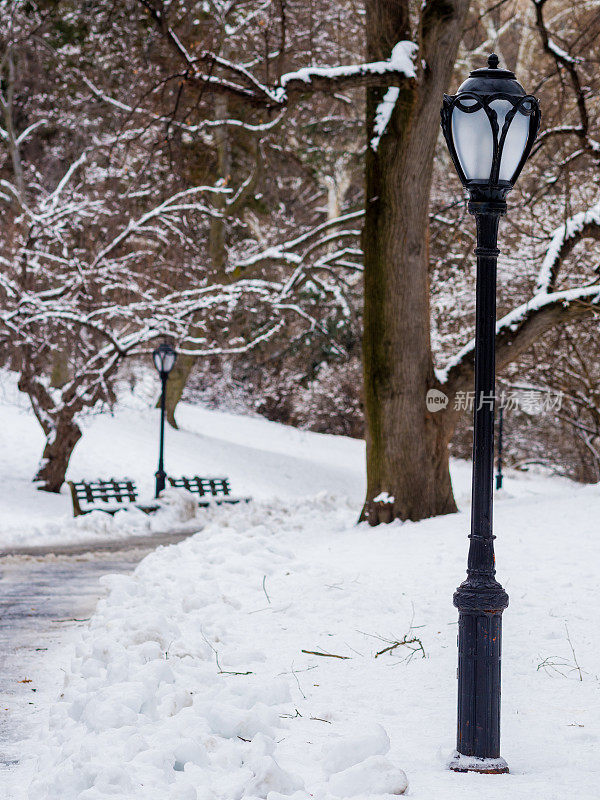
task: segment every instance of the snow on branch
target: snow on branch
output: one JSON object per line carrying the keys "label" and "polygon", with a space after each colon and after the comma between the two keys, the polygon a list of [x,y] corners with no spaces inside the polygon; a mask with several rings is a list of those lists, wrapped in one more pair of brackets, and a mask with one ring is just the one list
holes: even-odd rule
{"label": "snow on branch", "polygon": [[560,262],[574,244],[586,235],[594,235],[600,239],[600,201],[584,212],[580,212],[567,219],[565,223],[555,229],[552,236],[539,272],[535,292],[538,293],[546,293],[554,287]]}
{"label": "snow on branch", "polygon": [[49,204],[54,208],[61,194],[70,181],[76,171],[87,159],[87,152],[85,149],[82,154],[72,163],[65,173],[63,177],[59,182],[54,190],[41,205],[44,207]]}
{"label": "snow on branch", "polygon": [[[271,246],[261,251],[235,263],[234,269],[244,270],[256,266],[274,262],[279,262],[297,265],[303,262],[303,256],[295,252],[303,245],[309,245],[315,239],[321,240],[324,233],[332,228],[342,226],[349,222],[361,219],[364,215],[364,210],[348,213],[322,223],[301,235],[281,244]],[[347,236],[356,237],[360,236],[360,231],[355,228],[337,233],[336,238]]]}
{"label": "snow on branch", "polygon": [[574,57],[567,53],[564,49],[557,45],[555,41],[550,38],[548,40],[548,50],[560,61],[565,64],[574,64],[581,63],[582,59]]}
{"label": "snow on branch", "polygon": [[[174,118],[173,114],[157,114],[144,107],[129,105],[111,96],[97,86],[83,73],[79,73],[83,82],[90,90],[97,100],[101,101],[128,115],[140,115],[149,119],[154,123],[166,124],[179,129],[192,136],[213,128],[232,127],[241,128],[253,133],[267,132],[274,129],[283,121],[284,111],[268,122],[253,124],[235,118],[219,119],[204,119],[195,124],[188,123]],[[0,138],[3,133],[0,129]]]}
{"label": "snow on branch", "polygon": [[244,67],[220,56],[209,52],[204,52],[199,60],[208,62],[211,66],[214,65],[234,73],[256,91],[258,95],[263,95],[266,100],[271,103],[279,103],[277,92],[272,91],[253,76],[251,72]]}
{"label": "snow on branch", "polygon": [[[595,285],[554,292],[541,292],[500,319],[496,325],[496,352],[497,368],[501,369],[526,350],[541,335],[555,325],[590,314],[596,309],[600,310],[600,285]],[[475,341],[472,339],[448,361],[443,370],[436,370],[436,377],[442,387],[453,393],[471,383],[473,374]]]}
{"label": "snow on branch", "polygon": [[[593,237],[600,240],[600,201],[588,209],[572,216],[554,230],[539,271],[534,296],[507,314],[496,323],[496,357],[498,369],[501,369],[524,352],[546,331],[556,325],[575,320],[600,310],[600,285],[596,284],[557,291],[556,286],[561,263],[575,245],[585,237]],[[473,379],[475,342],[473,338],[447,362],[444,369],[436,370],[436,377],[442,387],[448,392],[454,392],[470,385]]]}
{"label": "snow on branch", "polygon": [[[270,108],[283,108],[306,93],[318,91],[335,92],[344,87],[377,86],[393,84],[400,85],[404,80],[416,78],[413,60],[419,45],[410,41],[402,41],[395,44],[389,59],[361,64],[323,67],[305,67],[283,75],[276,86],[270,87],[262,83],[244,66],[210,52],[203,52],[199,58],[193,58],[168,23],[166,15],[148,0],[140,0],[157,28],[185,69],[184,78],[189,83],[198,83],[204,91],[219,92],[232,95],[250,104]],[[206,65],[208,72],[204,74],[200,65]]]}
{"label": "snow on branch", "polygon": [[322,90],[331,84],[342,83],[350,86],[355,80],[357,85],[377,84],[381,81],[368,81],[369,77],[392,76],[411,79],[416,77],[413,60],[418,47],[416,43],[409,41],[401,41],[395,45],[388,60],[352,65],[328,67],[307,67],[282,75],[279,87],[276,91],[276,97],[279,103],[285,102],[292,91],[300,92],[310,89]]}
{"label": "snow on branch", "polygon": [[279,319],[266,330],[259,333],[243,343],[235,346],[218,346],[189,349],[185,344],[177,350],[182,355],[190,355],[196,357],[203,357],[219,355],[238,355],[247,353],[268,341],[281,331],[285,323],[284,319]]}
{"label": "snow on branch", "polygon": [[41,119],[36,121],[23,130],[16,139],[16,144],[20,146],[23,142],[27,140],[32,133],[39,127],[48,123],[46,119]]}
{"label": "snow on branch", "polygon": [[[29,353],[28,359],[43,371],[64,339],[76,343],[78,388],[72,411],[107,397],[109,381],[122,358],[138,354],[157,337],[167,334],[187,352],[196,355],[243,353],[269,340],[295,319],[305,333],[315,332],[327,339],[333,352],[346,352],[331,332],[339,328],[339,320],[351,314],[343,285],[311,274],[314,269],[330,270],[343,258],[351,258],[357,251],[348,247],[331,251],[331,244],[360,232],[343,228],[345,222],[363,216],[359,211],[327,222],[287,243],[301,251],[301,261],[320,248],[328,250],[312,264],[303,265],[291,281],[270,281],[245,278],[222,285],[200,285],[198,289],[173,291],[161,276],[138,271],[136,261],[153,253],[143,242],[158,237],[168,248],[169,236],[187,237],[182,221],[184,212],[206,209],[198,194],[229,192],[227,188],[204,186],[178,192],[134,219],[126,220],[106,244],[100,239],[98,255],[86,258],[78,248],[78,232],[85,229],[85,216],[94,205],[93,219],[113,212],[99,200],[84,202],[77,193],[65,200],[64,188],[83,159],[83,155],[68,168],[56,191],[47,196],[40,190],[32,215],[21,215],[22,234],[0,262],[0,338],[10,339],[13,346]],[[46,411],[41,414],[48,428],[52,416],[68,403],[67,388],[56,392],[35,382],[28,383],[30,393],[45,397]],[[237,311],[246,312],[249,307],[260,324],[241,338],[229,324]],[[222,327],[204,337],[191,334],[203,328],[203,319],[223,319]],[[130,234],[136,240],[133,246],[117,252]],[[27,281],[21,281],[21,264],[27,264]],[[206,279],[200,267],[197,278]],[[56,207],[40,213],[49,204]],[[123,296],[122,287],[127,286],[127,297]],[[39,226],[31,238],[32,226]]]}
{"label": "snow on branch", "polygon": [[[537,137],[534,149],[531,154],[535,154],[549,139],[573,135],[576,136],[584,141],[585,147],[579,154],[586,152],[590,152],[594,154],[600,154],[600,142],[592,138],[586,131],[582,125],[563,125],[546,129]],[[569,159],[572,159],[574,154],[570,154]]]}
{"label": "snow on branch", "polygon": [[[148,222],[180,211],[200,211],[210,216],[220,216],[219,212],[194,199],[197,194],[230,194],[231,188],[215,186],[197,186],[176,193],[152,209],[143,214],[138,219],[130,219],[125,228],[99,251],[92,264],[93,268],[111,253],[131,235],[144,229]],[[154,229],[155,236],[159,234],[158,229]]]}
{"label": "snow on branch", "polygon": [[403,41],[394,46],[390,59],[353,65],[322,67],[305,67],[283,75],[278,84],[272,88],[260,82],[245,68],[210,53],[204,53],[201,59],[235,76],[235,80],[222,76],[202,73],[196,68],[184,76],[189,83],[199,82],[206,91],[230,94],[253,105],[271,108],[284,108],[309,92],[322,92],[335,93],[341,89],[391,84],[400,85],[406,80],[416,78],[413,59],[417,46],[414,42]]}

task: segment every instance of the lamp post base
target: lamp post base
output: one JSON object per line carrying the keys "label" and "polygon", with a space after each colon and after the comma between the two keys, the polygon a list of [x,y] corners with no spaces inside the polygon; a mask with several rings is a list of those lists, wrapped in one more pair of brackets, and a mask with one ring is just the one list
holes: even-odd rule
{"label": "lamp post base", "polygon": [[166,473],[162,470],[158,470],[155,474],[156,481],[155,488],[155,498],[158,498],[160,493],[165,489],[166,481]]}
{"label": "lamp post base", "polygon": [[509,772],[508,763],[502,758],[481,758],[473,756],[466,756],[455,751],[451,757],[448,766],[450,770],[457,772],[476,772],[486,774],[504,774]]}
{"label": "lamp post base", "polygon": [[[459,610],[458,649],[458,694],[457,757],[452,762],[451,770],[460,771],[473,771],[489,773],[507,772],[508,768],[500,753],[501,657],[502,612],[508,605],[508,596],[497,581],[490,577],[484,582],[476,576],[470,576],[457,590],[454,596],[454,604]],[[491,548],[492,540],[471,535],[471,544],[474,548],[483,547]]]}

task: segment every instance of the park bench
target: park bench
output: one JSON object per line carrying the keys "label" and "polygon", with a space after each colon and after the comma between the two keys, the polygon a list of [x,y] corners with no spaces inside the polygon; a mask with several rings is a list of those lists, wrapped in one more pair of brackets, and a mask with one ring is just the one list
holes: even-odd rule
{"label": "park bench", "polygon": [[[106,480],[100,479],[89,481],[68,481],[72,497],[74,518],[98,510],[114,515],[125,506],[132,505],[146,513],[151,513],[158,510],[159,504],[143,505],[137,502],[138,490],[133,480],[127,478],[121,479],[110,478]],[[176,488],[182,488],[199,496],[199,506],[215,504],[249,502],[251,497],[237,497],[231,495],[230,484],[228,478],[206,478],[195,476],[194,477],[168,478],[170,485]]]}
{"label": "park bench", "polygon": [[113,515],[122,509],[124,505],[134,504],[139,508],[147,513],[156,510],[159,506],[143,506],[136,503],[138,493],[135,483],[130,478],[118,479],[113,478],[105,480],[101,479],[90,481],[69,481],[73,505],[73,512],[75,517],[83,515],[95,510],[100,510]]}
{"label": "park bench", "polygon": [[190,492],[199,496],[199,505],[204,506],[215,504],[219,505],[224,503],[233,504],[241,502],[248,502],[252,499],[249,497],[239,497],[231,495],[230,483],[228,478],[213,478],[195,476],[189,477],[185,477],[178,478],[168,478],[170,485],[175,488],[183,488]]}

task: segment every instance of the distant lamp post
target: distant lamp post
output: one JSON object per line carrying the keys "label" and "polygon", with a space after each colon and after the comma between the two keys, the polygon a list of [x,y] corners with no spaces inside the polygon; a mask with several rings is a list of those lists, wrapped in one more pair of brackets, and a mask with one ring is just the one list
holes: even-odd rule
{"label": "distant lamp post", "polygon": [[513,187],[532,148],[540,124],[540,113],[537,99],[526,94],[512,72],[498,68],[498,56],[491,54],[486,68],[473,71],[454,96],[444,96],[441,118],[442,130],[458,175],[469,195],[468,212],[475,216],[477,232],[477,260],[472,510],[467,577],[454,594],[454,604],[459,610],[458,648],[459,652],[457,749],[450,763],[451,770],[490,773],[508,772],[508,766],[500,754],[500,681],[502,612],[508,605],[508,596],[496,579],[492,528],[494,451],[495,333],[496,309],[497,237],[500,216],[506,213],[506,196]]}
{"label": "distant lamp post", "polygon": [[158,497],[160,493],[165,487],[166,475],[164,469],[164,434],[166,391],[166,386],[169,374],[174,366],[176,359],[176,351],[167,343],[161,343],[153,352],[153,361],[161,380],[161,409],[160,432],[159,457],[158,468],[155,474],[156,480],[155,497]]}
{"label": "distant lamp post", "polygon": [[504,410],[501,404],[499,408],[498,432],[497,455],[496,489],[497,490],[502,489],[503,481],[503,450],[504,416]]}

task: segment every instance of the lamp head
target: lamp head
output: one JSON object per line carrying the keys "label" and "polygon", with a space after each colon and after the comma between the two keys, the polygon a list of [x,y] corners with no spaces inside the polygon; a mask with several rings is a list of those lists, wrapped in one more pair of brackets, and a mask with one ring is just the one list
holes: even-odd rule
{"label": "lamp head", "polygon": [[154,364],[161,377],[167,377],[174,365],[176,360],[176,352],[168,343],[163,342],[152,352]]}
{"label": "lamp head", "polygon": [[454,96],[444,95],[441,117],[442,130],[460,180],[468,191],[472,201],[505,204],[505,197],[513,187],[530,153],[538,131],[541,117],[537,98],[527,94],[511,71],[499,68],[499,58],[494,54],[490,54],[487,68],[473,70]]}

